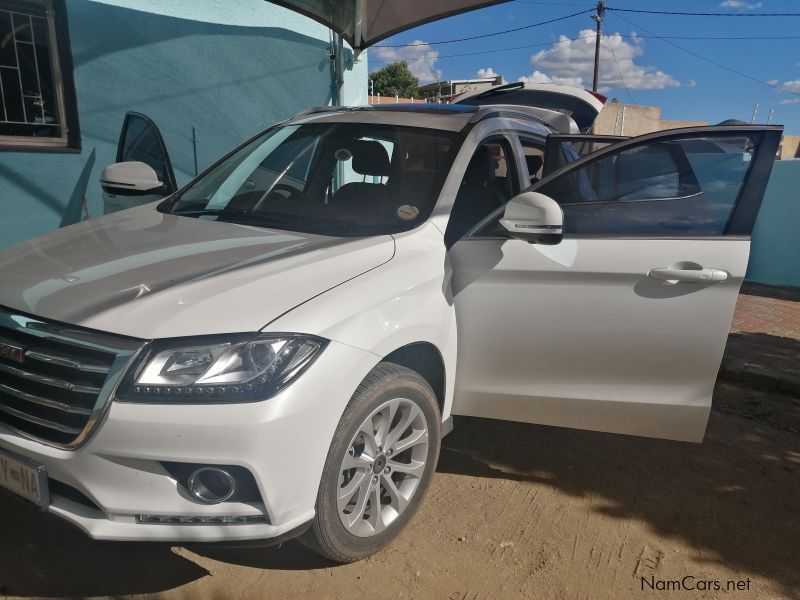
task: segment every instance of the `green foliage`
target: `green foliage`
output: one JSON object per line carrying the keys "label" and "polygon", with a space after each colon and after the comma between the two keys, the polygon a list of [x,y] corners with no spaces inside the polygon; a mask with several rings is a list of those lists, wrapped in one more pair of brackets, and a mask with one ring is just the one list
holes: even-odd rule
{"label": "green foliage", "polygon": [[397,96],[405,98],[419,98],[419,82],[410,71],[407,62],[403,61],[388,64],[388,65],[371,73],[370,76],[373,82],[373,92],[376,95],[387,96]]}

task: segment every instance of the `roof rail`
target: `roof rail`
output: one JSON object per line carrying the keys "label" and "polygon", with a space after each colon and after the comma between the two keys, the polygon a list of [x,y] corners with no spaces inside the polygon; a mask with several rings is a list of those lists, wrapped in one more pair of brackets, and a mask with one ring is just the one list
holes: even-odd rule
{"label": "roof rail", "polygon": [[339,106],[329,106],[322,106],[312,107],[300,112],[296,114],[291,118],[297,118],[309,115],[314,114],[325,112],[332,112],[341,111],[343,107]]}

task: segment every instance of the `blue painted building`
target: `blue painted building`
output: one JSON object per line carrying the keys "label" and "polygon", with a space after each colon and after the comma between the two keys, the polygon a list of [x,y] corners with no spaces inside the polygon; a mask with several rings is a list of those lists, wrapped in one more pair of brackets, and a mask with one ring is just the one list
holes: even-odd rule
{"label": "blue painted building", "polygon": [[[115,162],[120,131],[126,112],[133,111],[149,116],[161,132],[179,186],[237,144],[275,122],[311,106],[329,105],[337,92],[333,82],[330,57],[331,34],[328,29],[303,16],[259,0],[0,0],[0,193],[0,249],[45,232],[103,213],[99,175],[104,167]],[[366,53],[354,64],[350,52],[341,103],[365,105],[367,89]]]}
{"label": "blue painted building", "polygon": [[747,280],[773,285],[800,287],[800,190],[800,159],[776,161],[753,233]]}
{"label": "blue painted building", "polygon": [[[133,111],[147,115],[160,129],[179,186],[225,152],[263,128],[308,107],[330,104],[336,92],[330,62],[331,31],[300,15],[259,0],[0,0],[0,249],[50,230],[103,214],[99,174],[106,165],[115,162],[120,131],[126,112]],[[748,278],[761,283],[800,286],[800,256],[796,233],[800,228],[800,160],[777,161],[754,234]],[[347,61],[342,104],[367,104],[367,68],[365,52],[359,62]]]}

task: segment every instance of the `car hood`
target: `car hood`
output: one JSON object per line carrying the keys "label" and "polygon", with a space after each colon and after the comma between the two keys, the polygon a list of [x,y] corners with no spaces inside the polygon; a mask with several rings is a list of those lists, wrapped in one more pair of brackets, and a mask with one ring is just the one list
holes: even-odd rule
{"label": "car hood", "polygon": [[259,228],[159,213],[152,204],[74,225],[34,239],[0,253],[0,305],[45,318],[104,331],[146,339],[259,330],[274,319],[307,300],[392,259],[395,241],[388,235],[366,238],[340,238]]}

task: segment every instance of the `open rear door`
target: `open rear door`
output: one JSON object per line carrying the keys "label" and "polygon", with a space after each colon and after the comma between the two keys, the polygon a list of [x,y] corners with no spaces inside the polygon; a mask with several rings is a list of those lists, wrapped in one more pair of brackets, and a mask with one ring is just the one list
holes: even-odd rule
{"label": "open rear door", "polygon": [[[458,97],[454,103],[485,106],[492,105],[513,105],[544,109],[561,113],[571,118],[577,125],[580,133],[588,133],[605,103],[605,97],[579,88],[552,84],[527,84],[523,82],[516,82],[492,87],[486,90],[465,94]],[[562,133],[572,133],[567,130]]]}

